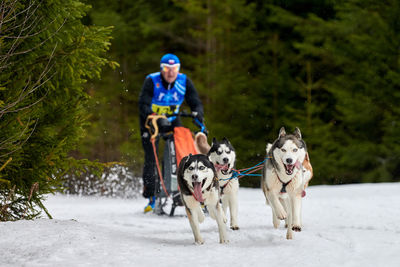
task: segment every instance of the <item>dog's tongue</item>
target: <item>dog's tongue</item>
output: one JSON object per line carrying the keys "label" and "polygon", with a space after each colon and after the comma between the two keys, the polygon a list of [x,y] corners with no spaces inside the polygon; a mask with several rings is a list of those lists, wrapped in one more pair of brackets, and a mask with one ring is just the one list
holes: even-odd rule
{"label": "dog's tongue", "polygon": [[218,164],[215,164],[215,168],[218,170],[228,171],[227,170],[229,169],[229,165],[227,164],[222,165]]}
{"label": "dog's tongue", "polygon": [[202,193],[202,187],[200,182],[195,182],[194,184],[193,182],[194,190],[193,194],[196,200],[200,202],[204,202],[204,201]]}
{"label": "dog's tongue", "polygon": [[302,168],[301,167],[301,164],[298,159],[295,163],[295,167],[298,169]]}

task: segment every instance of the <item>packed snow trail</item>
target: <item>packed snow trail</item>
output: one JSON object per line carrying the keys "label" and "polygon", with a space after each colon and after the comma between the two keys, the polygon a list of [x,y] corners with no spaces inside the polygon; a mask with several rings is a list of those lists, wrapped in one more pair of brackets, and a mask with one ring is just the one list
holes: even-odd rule
{"label": "packed snow trail", "polygon": [[297,266],[363,266],[400,266],[400,183],[374,184],[329,186],[313,186],[308,188],[307,195],[303,200],[303,230],[299,233],[294,233],[294,240],[285,240],[286,233],[283,222],[278,230],[273,228],[270,207],[265,205],[265,200],[261,189],[251,189],[241,188],[239,192],[239,231],[228,230],[230,243],[222,245],[218,243],[217,223],[208,216],[204,223],[200,225],[201,233],[205,241],[204,245],[195,245],[191,229],[182,207],[176,209],[176,213],[181,216],[169,217],[150,214],[143,214],[142,210],[146,203],[145,199],[122,200],[118,199],[86,197],[75,197],[59,195],[49,197],[45,204],[54,218],[31,221],[5,222],[0,223],[0,266],[184,266],[266,266],[270,267]]}

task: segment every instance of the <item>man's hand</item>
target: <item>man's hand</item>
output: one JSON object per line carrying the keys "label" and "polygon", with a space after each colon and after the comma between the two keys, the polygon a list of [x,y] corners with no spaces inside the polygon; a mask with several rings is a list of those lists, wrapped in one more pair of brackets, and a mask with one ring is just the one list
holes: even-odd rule
{"label": "man's hand", "polygon": [[158,127],[160,132],[163,133],[165,133],[171,131],[173,127],[172,126],[171,122],[167,119],[165,118],[161,118],[157,120]]}
{"label": "man's hand", "polygon": [[191,113],[193,117],[193,123],[200,128],[203,133],[208,136],[208,132],[206,128],[205,129],[204,121],[203,117],[197,112],[195,111]]}
{"label": "man's hand", "polygon": [[192,111],[192,113],[191,113],[194,119],[198,119],[202,124],[204,120],[202,115],[200,115],[200,113],[196,111]]}

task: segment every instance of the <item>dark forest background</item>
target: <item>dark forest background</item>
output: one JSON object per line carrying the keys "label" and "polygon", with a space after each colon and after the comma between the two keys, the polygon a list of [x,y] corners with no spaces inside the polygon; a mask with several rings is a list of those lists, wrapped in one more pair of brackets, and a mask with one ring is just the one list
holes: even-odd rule
{"label": "dark forest background", "polygon": [[[398,180],[400,171],[400,123],[399,118],[400,89],[400,2],[368,0],[333,1],[329,0],[255,1],[234,0],[222,1],[178,0],[144,1],[109,1],[93,0],[88,2],[93,6],[84,21],[88,24],[114,26],[109,56],[120,64],[120,68],[104,70],[101,81],[91,82],[88,89],[91,96],[88,114],[92,114],[86,137],[79,147],[80,156],[105,162],[118,160],[125,161],[134,168],[136,175],[140,176],[143,157],[138,124],[138,97],[145,75],[159,70],[159,60],[165,52],[175,53],[182,61],[181,71],[191,77],[205,106],[205,119],[211,137],[227,137],[238,151],[238,167],[250,167],[263,160],[266,143],[276,139],[281,126],[292,132],[296,126],[300,128],[307,143],[315,174],[312,184],[332,184],[362,182],[385,182]],[[241,185],[258,186],[258,178],[242,179]]]}
{"label": "dark forest background", "polygon": [[[99,177],[106,169],[119,164],[126,164],[128,170],[118,171],[120,176],[130,176],[129,184],[139,185],[143,156],[139,132],[138,99],[142,84],[147,74],[158,71],[161,55],[172,52],[180,58],[182,65],[181,71],[192,79],[204,104],[206,125],[209,131],[209,139],[227,137],[236,149],[238,157],[237,168],[251,167],[264,159],[266,144],[275,140],[282,125],[290,133],[298,125],[307,144],[315,175],[311,184],[329,184],[400,181],[400,2],[396,0],[229,0],[121,0],[117,1],[95,0],[0,0],[0,221],[34,217],[39,213],[35,206],[47,211],[42,204],[43,196],[58,190],[76,178]],[[241,186],[259,186],[259,177],[241,179]]]}

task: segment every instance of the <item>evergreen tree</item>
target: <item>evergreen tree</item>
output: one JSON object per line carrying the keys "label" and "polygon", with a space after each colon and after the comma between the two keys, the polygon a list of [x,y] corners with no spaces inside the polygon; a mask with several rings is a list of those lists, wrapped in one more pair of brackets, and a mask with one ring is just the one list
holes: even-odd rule
{"label": "evergreen tree", "polygon": [[399,71],[398,65],[399,29],[397,19],[400,9],[397,1],[387,1],[383,2],[355,0],[337,3],[335,7],[337,14],[335,19],[327,21],[313,15],[300,29],[305,41],[298,46],[302,52],[319,60],[319,68],[325,71],[324,76],[324,87],[334,100],[330,112],[325,112],[335,124],[333,139],[327,143],[333,164],[332,172],[325,174],[330,176],[328,182],[366,182],[389,181],[398,177],[399,163],[397,157],[392,155],[392,151],[398,151],[398,143],[392,135],[398,131],[398,120],[399,116],[396,105],[398,101]]}
{"label": "evergreen tree", "polygon": [[77,161],[66,155],[84,135],[83,126],[87,121],[87,115],[84,108],[88,98],[83,86],[87,78],[99,78],[101,69],[109,61],[101,55],[108,49],[111,29],[102,27],[84,26],[80,21],[90,7],[76,0],[56,1],[22,1],[11,0],[1,2],[0,11],[3,15],[0,19],[0,101],[0,162],[5,163],[0,173],[0,220],[11,220],[23,218],[32,218],[40,213],[39,207],[47,212],[42,203],[44,195],[55,191],[60,185],[63,176],[72,166],[92,165],[87,161]]}

